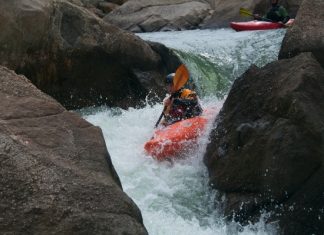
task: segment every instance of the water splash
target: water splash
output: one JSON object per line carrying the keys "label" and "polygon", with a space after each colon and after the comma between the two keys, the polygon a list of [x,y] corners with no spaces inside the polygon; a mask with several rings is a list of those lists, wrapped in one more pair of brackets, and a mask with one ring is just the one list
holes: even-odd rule
{"label": "water splash", "polygon": [[[224,221],[222,210],[225,198],[208,186],[208,174],[202,160],[208,140],[208,132],[200,138],[198,148],[188,154],[187,158],[179,160],[174,164],[167,162],[158,162],[144,152],[144,144],[152,136],[155,124],[163,108],[161,103],[153,106],[147,105],[141,109],[111,109],[104,107],[97,109],[86,109],[81,111],[86,120],[102,128],[102,129],[113,164],[121,180],[124,190],[135,202],[139,207],[142,213],[145,227],[151,235],[167,235],[171,234],[184,235],[190,234],[201,235],[254,235],[277,234],[277,224],[266,224],[267,213],[263,214],[258,223],[244,226],[234,222],[229,223]],[[216,107],[220,109],[233,81],[252,64],[260,66],[277,59],[279,48],[286,30],[278,30],[243,32],[237,33],[229,29],[220,30],[199,30],[175,32],[164,32],[137,34],[144,39],[159,42],[175,50],[190,70],[192,80],[196,85],[202,101],[203,107]]]}
{"label": "water splash", "polygon": [[230,29],[222,29],[220,30],[196,30],[176,32],[164,32],[146,33],[136,34],[143,39],[161,43],[174,50],[175,52],[187,66],[191,75],[191,79],[195,84],[200,96],[211,95],[223,100],[228,93],[233,81],[249,68],[252,63],[260,67],[270,62],[277,60],[277,58],[282,40],[286,31],[286,29],[236,32]]}
{"label": "water splash", "polygon": [[[209,188],[207,170],[203,164],[202,159],[208,139],[208,132],[211,127],[211,122],[205,135],[200,138],[198,148],[187,154],[187,158],[181,159],[172,164],[168,162],[158,162],[144,152],[143,146],[146,141],[150,139],[154,129],[154,125],[163,107],[159,104],[154,106],[147,106],[141,109],[131,109],[126,110],[101,107],[99,110],[95,109],[83,111],[84,118],[93,124],[101,127],[115,168],[121,180],[124,190],[135,202],[139,207],[142,213],[145,226],[150,234],[161,235],[177,234],[182,235],[193,234],[197,235],[232,234],[250,234],[270,234],[266,232],[259,232],[265,230],[262,224],[257,225],[263,228],[243,227],[235,223],[227,225],[222,216],[222,202],[223,198],[219,198],[218,192]],[[222,108],[222,102],[217,102],[211,98],[201,100],[204,108],[213,107]],[[215,201],[220,205],[215,207]]]}

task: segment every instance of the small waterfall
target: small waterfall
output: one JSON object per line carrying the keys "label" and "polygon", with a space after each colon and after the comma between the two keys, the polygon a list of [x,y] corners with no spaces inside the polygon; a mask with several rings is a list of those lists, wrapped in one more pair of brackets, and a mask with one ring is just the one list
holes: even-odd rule
{"label": "small waterfall", "polygon": [[[148,105],[141,109],[130,108],[129,110],[102,108],[83,110],[84,119],[102,128],[109,152],[116,170],[121,179],[124,190],[135,202],[139,207],[143,216],[144,223],[150,235],[216,235],[276,234],[276,226],[263,223],[267,213],[260,218],[260,222],[254,225],[242,226],[236,222],[227,223],[222,216],[222,209],[225,199],[219,196],[217,191],[210,189],[208,185],[208,175],[202,159],[208,139],[208,133],[199,140],[199,148],[191,153],[184,159],[177,161],[172,165],[168,162],[158,162],[145,154],[143,145],[152,135],[155,123],[163,108],[161,103],[153,106]],[[237,33],[229,29],[219,30],[200,30],[173,32],[165,32],[138,34],[143,39],[162,43],[173,49],[187,66],[191,75],[191,81],[196,85],[196,89],[200,95],[203,108],[214,107],[221,108],[223,100],[226,96],[234,80],[252,64],[260,66],[277,59],[279,49],[285,30],[258,31]]]}
{"label": "small waterfall", "polygon": [[277,59],[281,43],[285,33],[284,29],[277,30],[255,31],[238,32],[228,29],[222,29],[218,30],[198,30],[175,32],[160,32],[136,34],[144,40],[159,42],[174,50],[188,67],[191,75],[191,80],[196,84],[196,88],[200,96],[215,96],[219,99],[223,99],[227,94],[234,80],[250,67],[251,63],[261,67],[268,63]]}

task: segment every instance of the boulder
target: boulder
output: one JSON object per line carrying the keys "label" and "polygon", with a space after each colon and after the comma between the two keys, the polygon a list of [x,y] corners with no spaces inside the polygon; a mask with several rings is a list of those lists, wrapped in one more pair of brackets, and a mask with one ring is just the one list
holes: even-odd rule
{"label": "boulder", "polygon": [[85,8],[99,17],[102,18],[108,13],[119,6],[119,5],[123,4],[123,0],[112,1],[98,0],[67,0],[70,2],[77,5]]}
{"label": "boulder", "polygon": [[229,27],[230,22],[235,21],[247,21],[253,19],[250,17],[242,16],[239,14],[239,10],[242,6],[243,7],[252,11],[253,11],[257,1],[257,3],[263,1],[261,0],[254,1],[252,0],[243,0],[245,1],[229,0],[226,1],[222,0],[211,0],[209,1],[214,10],[212,14],[207,18],[205,20],[202,24],[202,28],[214,28]]}
{"label": "boulder", "polygon": [[233,86],[215,123],[215,127],[210,136],[211,141],[207,148],[204,160],[209,172],[211,185],[227,195],[227,202],[225,206],[225,213],[228,217],[234,214],[235,219],[244,222],[258,218],[262,209],[273,212],[270,221],[279,221],[282,234],[322,234],[324,230],[324,193],[324,125],[324,70],[311,53],[303,53],[293,58],[273,62],[260,69],[254,66],[234,82]]}
{"label": "boulder", "polygon": [[53,99],[40,91],[24,76],[19,76],[7,68],[0,66],[0,131],[0,232],[6,234],[147,234],[142,219],[140,211],[131,199],[123,192],[119,178],[114,169],[100,128],[93,126],[75,113],[68,111]]}
{"label": "boulder", "polygon": [[175,0],[164,0],[159,2],[152,0],[131,0],[133,1],[128,1],[115,10],[111,12],[104,17],[105,21],[115,25],[123,29],[134,32],[144,32],[163,31],[178,30],[193,29],[198,27],[198,26],[209,13],[211,9],[209,4],[203,1]]}
{"label": "boulder", "polygon": [[[156,90],[157,95],[161,96],[165,95],[165,88],[163,82],[165,74],[176,69],[175,64],[170,68],[165,67],[160,56],[145,41],[134,35],[119,29],[114,26],[104,22],[86,9],[63,0],[58,1],[52,0],[15,0],[2,2],[0,10],[0,64],[4,65],[27,77],[41,90],[55,98],[68,109],[74,109],[88,106],[105,104],[111,106],[119,106],[124,108],[140,105],[152,90]],[[150,81],[144,85],[140,81],[144,78]]]}
{"label": "boulder", "polygon": [[323,25],[324,17],[324,1],[318,0],[311,0],[309,1],[303,1],[297,16],[293,25],[287,32],[283,40],[282,46],[279,55],[279,59],[286,58],[290,58],[295,56],[303,52],[312,52],[319,62],[324,68],[324,29]]}
{"label": "boulder", "polygon": [[99,2],[97,7],[101,10],[106,14],[117,8],[120,5],[114,4],[116,3],[104,2]]}

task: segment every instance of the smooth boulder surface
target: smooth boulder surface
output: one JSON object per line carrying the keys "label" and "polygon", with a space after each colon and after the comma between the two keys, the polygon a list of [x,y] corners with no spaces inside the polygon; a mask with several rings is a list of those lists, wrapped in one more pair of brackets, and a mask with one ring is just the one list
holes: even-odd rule
{"label": "smooth boulder surface", "polygon": [[[0,64],[25,75],[29,79],[40,89],[56,99],[67,108],[74,109],[88,106],[105,104],[111,106],[127,107],[140,105],[145,99],[147,95],[156,91],[156,95],[161,96],[165,94],[164,78],[166,74],[175,71],[177,64],[172,64],[170,68],[165,66],[164,59],[149,44],[133,34],[124,31],[112,25],[105,22],[86,9],[77,5],[64,0],[14,0],[12,1],[1,1],[0,6]],[[144,84],[140,81],[146,80]]]}
{"label": "smooth boulder surface", "polygon": [[279,59],[286,58],[290,58],[295,56],[303,52],[312,52],[324,68],[324,29],[323,25],[324,19],[324,1],[320,0],[312,0],[310,1],[303,1],[297,16],[293,25],[287,32],[283,40],[282,46],[279,55]]}
{"label": "smooth boulder surface", "polygon": [[226,101],[215,123],[215,128],[210,135],[211,142],[203,159],[209,171],[211,186],[227,194],[227,202],[225,206],[225,214],[229,216],[234,215],[235,219],[244,222],[258,218],[262,209],[273,212],[270,221],[279,221],[281,234],[322,234],[324,230],[324,210],[324,120],[324,70],[311,53],[303,53],[293,58],[273,62],[260,69],[252,66],[248,71],[235,81]]}
{"label": "smooth boulder surface", "polygon": [[135,204],[122,190],[119,178],[114,169],[100,128],[94,126],[81,118],[77,114],[68,111],[53,99],[40,91],[25,78],[0,65],[0,140],[0,230],[2,234],[148,234],[142,223],[141,213]]}
{"label": "smooth boulder surface", "polygon": [[240,6],[241,7],[248,9],[252,11],[257,3],[261,2],[263,0],[252,1],[254,0],[246,0],[242,1],[232,0],[226,0],[228,1],[223,0],[213,1],[211,0],[209,1],[214,10],[211,16],[204,21],[202,25],[202,28],[214,28],[229,27],[231,21],[245,21],[252,20],[252,18],[251,17],[241,16],[239,13]]}
{"label": "smooth boulder surface", "polygon": [[210,5],[203,1],[175,0],[164,0],[159,2],[152,0],[132,0],[125,3],[105,16],[104,20],[123,29],[134,32],[145,32],[162,31],[179,30],[192,29],[197,28],[200,23],[208,16],[211,10]]}

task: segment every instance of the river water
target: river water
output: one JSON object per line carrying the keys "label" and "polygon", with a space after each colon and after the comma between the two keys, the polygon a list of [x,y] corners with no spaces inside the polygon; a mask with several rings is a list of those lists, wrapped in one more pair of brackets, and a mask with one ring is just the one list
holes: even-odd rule
{"label": "river water", "polygon": [[[173,163],[167,162],[157,162],[144,152],[143,145],[151,137],[154,130],[154,126],[163,108],[161,103],[153,106],[147,105],[141,109],[131,109],[126,110],[104,107],[82,110],[83,117],[93,124],[101,127],[115,168],[120,178],[125,192],[135,201],[142,213],[145,227],[151,235],[195,235],[276,234],[276,225],[269,225],[264,223],[265,213],[261,216],[259,223],[242,226],[234,222],[229,223],[224,220],[222,210],[225,199],[215,190],[211,190],[208,186],[208,173],[202,161],[208,139],[208,133],[213,125],[210,124],[206,133],[199,141],[199,147],[186,155],[186,157]],[[240,75],[252,64],[262,66],[277,59],[280,46],[285,33],[283,29],[277,30],[242,32],[238,33],[230,29],[222,29],[218,30],[198,30],[175,32],[163,32],[138,34],[142,39],[162,43],[176,52],[189,69],[191,82],[195,83],[203,108],[216,108],[220,110],[234,80]]]}

